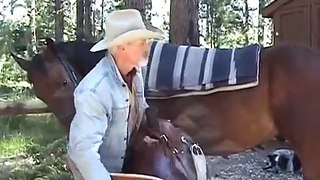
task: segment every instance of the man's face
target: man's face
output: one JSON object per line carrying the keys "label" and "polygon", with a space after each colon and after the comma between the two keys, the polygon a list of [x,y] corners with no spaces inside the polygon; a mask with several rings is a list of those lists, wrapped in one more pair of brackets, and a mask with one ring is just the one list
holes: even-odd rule
{"label": "man's face", "polygon": [[148,57],[148,41],[146,40],[137,40],[126,44],[124,48],[124,54],[125,52],[128,59],[128,63],[129,62],[134,66],[141,66],[141,65],[144,60],[146,61]]}

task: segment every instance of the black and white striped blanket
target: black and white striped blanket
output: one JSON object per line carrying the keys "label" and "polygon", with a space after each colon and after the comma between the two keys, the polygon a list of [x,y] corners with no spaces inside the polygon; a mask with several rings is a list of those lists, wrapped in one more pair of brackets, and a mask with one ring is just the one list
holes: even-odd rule
{"label": "black and white striped blanket", "polygon": [[254,86],[258,84],[259,65],[260,55],[260,45],[255,44],[240,48],[228,49],[208,49],[200,47],[179,45],[161,42],[153,42],[150,50],[149,63],[146,70],[145,81],[146,91],[206,91],[212,89],[250,84]]}

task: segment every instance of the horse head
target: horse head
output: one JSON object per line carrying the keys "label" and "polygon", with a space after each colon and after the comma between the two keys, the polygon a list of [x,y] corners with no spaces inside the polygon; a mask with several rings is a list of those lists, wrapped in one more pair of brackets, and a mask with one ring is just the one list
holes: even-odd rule
{"label": "horse head", "polygon": [[205,157],[200,147],[196,145],[192,138],[180,129],[174,126],[169,120],[163,119],[159,119],[157,116],[157,109],[147,108],[145,112],[145,117],[138,130],[133,134],[128,147],[123,169],[124,172],[138,173],[156,176],[164,179],[177,180],[194,180],[206,178],[206,164]]}
{"label": "horse head", "polygon": [[27,72],[28,81],[32,84],[36,96],[48,105],[49,110],[53,112],[60,122],[60,124],[66,132],[68,131],[71,121],[75,112],[73,101],[73,93],[75,88],[78,81],[76,74],[74,70],[66,59],[68,54],[51,39],[47,37],[46,42],[46,46],[43,51],[39,54],[34,55],[31,60],[27,60],[23,58],[18,57],[16,54],[12,53],[11,54],[20,67]]}

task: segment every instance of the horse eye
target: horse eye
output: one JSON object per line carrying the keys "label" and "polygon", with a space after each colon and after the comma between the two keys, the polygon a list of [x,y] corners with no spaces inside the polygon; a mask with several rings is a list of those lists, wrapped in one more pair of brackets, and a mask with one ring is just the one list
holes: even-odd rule
{"label": "horse eye", "polygon": [[63,82],[63,86],[66,86],[67,84],[67,80],[64,80]]}

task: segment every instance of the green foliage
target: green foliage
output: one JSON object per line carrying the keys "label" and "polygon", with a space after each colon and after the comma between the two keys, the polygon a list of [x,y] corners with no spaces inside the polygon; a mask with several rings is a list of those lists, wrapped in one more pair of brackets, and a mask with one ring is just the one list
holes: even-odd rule
{"label": "green foliage", "polygon": [[[202,23],[202,34],[204,35],[204,39],[208,44],[209,46],[214,47],[226,48],[243,46],[252,43],[257,43],[257,37],[258,27],[254,23],[253,15],[253,11],[257,11],[257,8],[253,8],[249,6],[249,1],[247,0],[200,0],[199,18]],[[270,31],[266,31],[265,33],[270,33]]]}
{"label": "green foliage", "polygon": [[[19,4],[17,0],[11,0],[7,9],[13,12],[18,7],[23,7],[29,10],[26,17],[16,20],[12,20],[0,13],[0,85],[0,93],[3,93],[1,87],[10,88],[12,92],[19,94],[22,93],[30,93],[30,85],[26,81],[26,73],[17,64],[10,55],[10,51],[17,52],[27,59],[31,59],[33,55],[28,53],[26,49],[30,49],[31,43],[31,35],[30,14],[31,4],[32,0],[25,0],[23,4]],[[54,38],[54,1],[50,0],[36,0],[36,20],[37,52],[41,51],[43,46],[44,38],[49,37]],[[75,40],[75,23],[74,19],[75,13],[75,6],[69,2],[64,2],[63,9],[65,17],[64,36],[64,40]]]}
{"label": "green foliage", "polygon": [[205,41],[208,42],[211,47],[229,47],[236,43],[237,28],[235,25],[238,19],[242,19],[235,12],[233,9],[231,0],[202,0],[200,4],[200,11],[199,13],[200,17],[205,23],[204,29],[205,33]]}
{"label": "green foliage", "polygon": [[65,146],[66,142],[65,138],[61,138],[54,141],[46,146],[41,146],[37,144],[33,144],[29,146],[27,150],[28,158],[32,159],[32,164],[28,166],[28,165],[24,168],[18,168],[14,169],[9,177],[13,179],[27,179],[25,180],[34,179],[49,179],[47,180],[65,179],[63,180],[71,179],[70,173],[68,171],[66,164],[66,160],[65,158],[66,150]]}
{"label": "green foliage", "polygon": [[0,167],[0,179],[19,179],[23,180],[38,179],[55,180],[59,179],[63,180],[67,180],[71,179],[71,175],[68,171],[65,158],[66,152],[66,137],[61,131],[57,120],[51,115],[43,115],[39,116],[18,116],[14,118],[9,116],[3,116],[0,120],[0,130],[1,134],[0,145],[0,163],[6,162],[6,167]]}
{"label": "green foliage", "polygon": [[267,46],[272,45],[272,32],[271,34],[273,28],[272,25],[272,20],[268,18],[263,18],[262,16],[262,12],[263,8],[267,6],[267,5],[273,1],[274,0],[259,0],[259,15],[258,32],[258,42],[263,45]]}
{"label": "green foliage", "polygon": [[5,137],[0,143],[0,152],[1,156],[5,157],[12,156],[16,156],[26,152],[28,145],[29,145],[33,142],[32,141],[30,138],[24,137],[21,133],[17,133],[9,136],[5,136]]}
{"label": "green foliage", "polygon": [[114,0],[112,4],[113,4],[114,9],[124,9],[125,7],[125,0]]}
{"label": "green foliage", "polygon": [[74,18],[76,15],[76,0],[73,4],[69,1],[64,1],[63,3],[64,21],[65,21],[64,26],[64,40],[75,40],[76,38],[75,27],[76,29],[76,22],[74,19]]}
{"label": "green foliage", "polygon": [[[22,93],[29,89],[27,83],[24,83],[26,78],[26,73],[18,66],[10,55],[9,56],[10,51],[22,51],[26,50],[25,45],[22,43],[23,37],[26,31],[26,22],[20,21],[14,22],[10,20],[2,20],[2,23],[0,23],[0,37],[3,37],[0,40],[0,87],[7,87],[11,88],[14,92],[18,92]],[[1,93],[1,88],[0,91]]]}
{"label": "green foliage", "polygon": [[[54,37],[54,32],[55,28],[54,23],[54,13],[55,15],[54,6],[54,1],[50,0],[36,0],[36,35],[37,39],[43,39],[47,36],[50,37]],[[34,1],[32,0],[26,0],[27,8],[30,9],[31,9],[31,1]],[[27,13],[31,13],[30,11]],[[30,26],[29,29],[31,28]]]}

